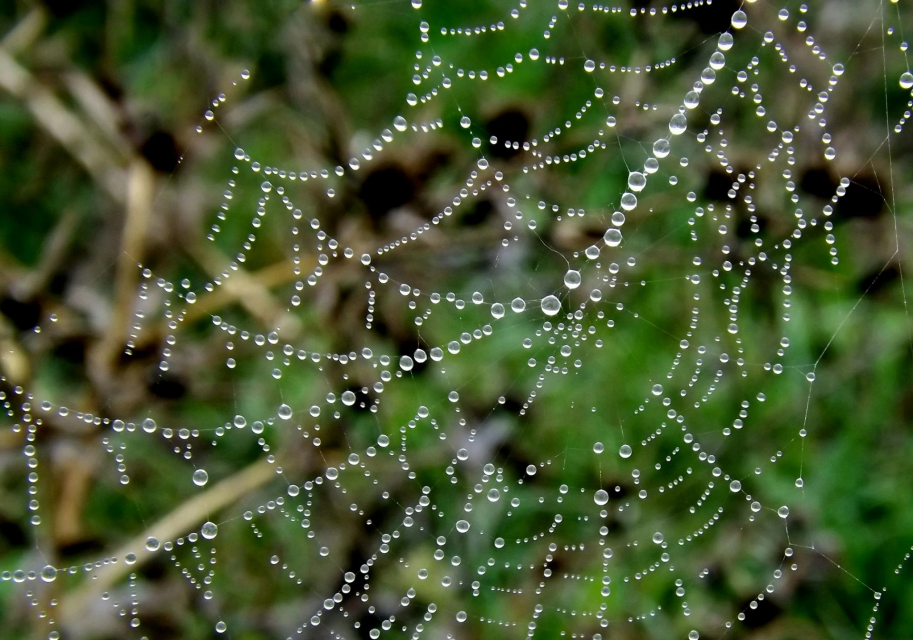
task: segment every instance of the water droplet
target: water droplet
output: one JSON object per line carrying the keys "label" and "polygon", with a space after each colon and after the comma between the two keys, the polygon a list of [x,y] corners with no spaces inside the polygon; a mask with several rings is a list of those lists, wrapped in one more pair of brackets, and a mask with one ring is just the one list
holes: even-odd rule
{"label": "water droplet", "polygon": [[491,308],[491,315],[496,319],[500,319],[504,317],[505,313],[505,309],[502,303],[494,303]]}
{"label": "water droplet", "polygon": [[699,633],[695,630],[691,630],[693,631],[690,631],[688,636],[689,640],[699,640]]}
{"label": "water droplet", "polygon": [[500,494],[499,489],[493,488],[488,491],[487,498],[490,502],[496,502],[500,499]]}
{"label": "water droplet", "polygon": [[670,132],[674,135],[681,135],[687,130],[687,119],[683,113],[677,113],[670,119],[669,126]]}
{"label": "water droplet", "polygon": [[628,188],[636,192],[642,191],[646,185],[647,180],[643,173],[636,171],[629,172],[628,183]]}
{"label": "water droplet", "polygon": [[581,282],[581,275],[579,271],[573,270],[568,270],[564,277],[564,283],[567,288],[571,289],[575,289],[580,286]]}
{"label": "water droplet", "polygon": [[56,578],[57,572],[56,568],[50,565],[46,565],[41,571],[40,575],[42,581],[47,582],[53,582]]}
{"label": "water droplet", "polygon": [[465,611],[458,611],[456,615],[456,620],[461,623],[466,621],[467,617],[467,615]]}
{"label": "water droplet", "polygon": [[594,71],[596,67],[595,63],[593,60],[587,59],[585,62],[584,67],[585,71],[589,73]]}
{"label": "water droplet", "polygon": [[733,480],[730,484],[730,490],[735,493],[740,491],[741,489],[741,482],[738,480]]}
{"label": "water droplet", "polygon": [[652,541],[656,544],[660,544],[663,542],[664,538],[663,534],[660,532],[655,532],[652,537]]}
{"label": "water droplet", "polygon": [[150,536],[146,540],[145,545],[145,549],[150,552],[157,551],[160,547],[160,543],[158,539]]}
{"label": "water droplet", "polygon": [[777,511],[777,512],[779,516],[780,517],[784,519],[788,517],[789,513],[789,508],[785,505],[780,507]]}
{"label": "water droplet", "polygon": [[215,626],[215,631],[220,634],[225,633],[227,629],[227,624],[223,621],[218,621]]}
{"label": "water droplet", "polygon": [[470,523],[465,520],[459,520],[456,524],[456,530],[460,533],[467,533],[470,528]]}
{"label": "water droplet", "polygon": [[145,418],[142,423],[142,427],[143,431],[150,434],[155,432],[157,427],[156,422],[150,418]]}
{"label": "water droplet", "polygon": [[908,71],[901,74],[899,81],[900,87],[906,90],[913,88],[913,74]]}
{"label": "water droplet", "polygon": [[536,475],[537,469],[535,465],[531,464],[527,466],[526,471],[527,475],[532,476]]}
{"label": "water droplet", "polygon": [[325,474],[329,480],[334,481],[338,478],[338,469],[335,467],[327,467]]}
{"label": "water droplet", "polygon": [[607,246],[611,247],[615,247],[619,246],[622,240],[622,235],[619,230],[614,228],[610,228],[605,232],[604,236],[604,240]]}
{"label": "water droplet", "polygon": [[660,396],[663,392],[663,386],[660,384],[655,384],[652,388],[652,394],[655,396]]}
{"label": "water droplet", "polygon": [[594,453],[599,454],[603,453],[604,450],[604,446],[602,442],[595,442],[593,446],[593,449]]}
{"label": "water droplet", "polygon": [[208,480],[208,473],[203,469],[196,469],[192,475],[192,480],[194,484],[201,487],[207,484]]}
{"label": "water droplet", "polygon": [[671,148],[669,140],[664,138],[660,138],[655,141],[652,149],[654,154],[657,158],[662,159],[668,156],[670,152]]}
{"label": "water droplet", "polygon": [[354,392],[348,390],[341,393],[341,400],[343,404],[347,406],[351,406],[355,404],[356,398]]}
{"label": "water droplet", "polygon": [[718,48],[722,51],[727,51],[732,48],[734,40],[732,34],[728,32],[723,32],[718,41]]}
{"label": "water droplet", "polygon": [[470,127],[471,125],[471,121],[469,117],[465,116],[463,116],[460,120],[460,124],[462,128],[466,129]]}
{"label": "water droplet", "polygon": [[201,529],[201,533],[202,537],[208,540],[214,539],[218,533],[218,527],[214,522],[208,521],[202,525]]}
{"label": "water droplet", "polygon": [[280,405],[278,411],[278,415],[281,419],[285,420],[289,420],[292,416],[292,410],[290,406],[284,403]]}
{"label": "water droplet", "polygon": [[747,24],[747,16],[744,11],[740,10],[736,10],[732,15],[731,22],[732,26],[736,29],[740,29],[744,28]]}
{"label": "water droplet", "polygon": [[396,130],[401,132],[406,131],[407,127],[407,122],[405,118],[401,116],[396,116],[393,121],[394,127]]}
{"label": "water droplet", "polygon": [[632,450],[630,446],[624,443],[619,450],[619,455],[623,458],[629,458],[632,454]]}
{"label": "water droplet", "polygon": [[421,8],[422,4],[422,0],[412,0],[412,8],[417,9]]}
{"label": "water droplet", "polygon": [[604,490],[600,489],[595,492],[594,496],[594,500],[595,504],[599,506],[603,506],[608,503],[609,497],[608,493]]}
{"label": "water droplet", "polygon": [[561,304],[558,298],[552,294],[542,299],[540,305],[542,310],[545,315],[552,316],[557,315],[561,309]]}

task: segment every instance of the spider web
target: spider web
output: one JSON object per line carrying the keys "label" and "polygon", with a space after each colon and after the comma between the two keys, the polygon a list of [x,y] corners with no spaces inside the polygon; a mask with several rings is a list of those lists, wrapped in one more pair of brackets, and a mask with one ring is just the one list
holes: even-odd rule
{"label": "spider web", "polygon": [[[213,374],[234,384],[235,406],[208,424],[83,414],[18,388],[12,399],[32,487],[38,484],[37,424],[54,414],[101,425],[118,487],[139,502],[156,486],[155,468],[133,475],[130,452],[154,448],[177,458],[186,475],[185,509],[198,515],[190,529],[172,533],[168,521],[140,522],[124,549],[81,566],[10,569],[2,577],[32,591],[66,580],[79,594],[43,614],[50,639],[82,607],[118,613],[123,637],[145,637],[142,564],[162,558],[198,592],[225,638],[248,624],[229,595],[246,562],[295,602],[293,619],[275,633],[292,637],[716,637],[745,632],[769,602],[788,602],[802,575],[830,561],[872,598],[872,618],[852,621],[861,635],[873,636],[885,588],[870,586],[817,549],[805,522],[806,443],[816,432],[816,397],[828,354],[868,292],[840,312],[823,348],[808,337],[819,316],[802,272],[839,273],[844,257],[834,220],[858,173],[880,161],[880,192],[894,222],[892,263],[901,251],[891,147],[913,107],[895,101],[898,83],[908,101],[913,75],[892,73],[887,52],[906,51],[899,12],[884,3],[857,9],[747,3],[731,14],[730,27],[690,48],[677,47],[677,15],[710,8],[708,0],[642,8],[521,1],[489,21],[458,5],[440,13],[418,0],[394,19],[415,30],[414,88],[385,128],[355,139],[347,162],[292,166],[248,149],[223,114],[252,77],[246,70],[206,111],[197,132],[221,140],[227,179],[206,238],[235,257],[216,277],[164,275],[143,264],[128,355],[164,328],[159,369],[168,373],[197,344],[217,342],[224,351]],[[460,144],[460,158],[428,197],[435,211],[429,220],[402,210],[379,242],[339,218],[354,181],[386,158],[443,136]],[[485,130],[482,99],[545,68],[561,77],[529,139],[500,139]],[[886,130],[871,149],[847,136],[853,116],[829,109],[873,40],[881,46]],[[252,319],[260,302],[244,267],[276,251],[286,262],[282,323],[264,330]],[[341,286],[351,286],[364,327],[358,344],[334,344],[315,311]],[[595,24],[649,35],[657,45],[624,58],[609,45],[600,51]],[[872,20],[855,51],[827,28],[829,12]],[[801,167],[822,166],[841,175],[832,194],[810,194],[799,186]],[[247,309],[208,314],[205,300],[232,286],[246,292]],[[484,200],[498,224],[468,231],[463,218]],[[716,576],[726,562],[739,567],[739,588],[722,587]],[[253,396],[243,387],[248,379],[273,379],[271,397]],[[221,503],[214,495],[233,482],[251,495]],[[30,494],[31,524],[41,530],[41,504]],[[238,539],[252,536],[257,556],[244,559]],[[348,9],[369,16],[384,5],[364,3]],[[399,350],[388,341],[391,323],[402,337]],[[716,191],[704,186],[708,170],[715,176]],[[820,43],[808,24],[822,24]]]}

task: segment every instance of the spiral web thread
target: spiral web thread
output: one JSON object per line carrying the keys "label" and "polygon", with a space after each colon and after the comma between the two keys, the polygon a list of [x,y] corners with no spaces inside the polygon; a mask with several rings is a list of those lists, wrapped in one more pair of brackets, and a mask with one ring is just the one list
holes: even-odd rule
{"label": "spiral web thread", "polygon": [[[130,485],[130,449],[160,443],[188,461],[188,484],[200,492],[211,482],[204,463],[227,439],[256,441],[272,474],[268,498],[249,507],[228,506],[194,530],[162,541],[149,534],[141,547],[82,566],[10,569],[2,574],[31,594],[44,583],[93,578],[120,565],[131,596],[113,604],[132,637],[146,637],[134,566],[160,553],[207,599],[218,598],[220,541],[226,528],[245,529],[258,538],[277,523],[294,531],[294,544],[278,553],[264,549],[263,569],[285,577],[308,598],[291,637],[464,637],[469,626],[499,637],[602,637],[616,626],[634,625],[678,637],[721,637],[784,588],[804,557],[819,555],[812,542],[791,537],[789,494],[765,487],[766,474],[788,462],[799,469],[794,488],[801,495],[804,442],[814,424],[808,418],[820,359],[805,365],[789,362],[796,256],[836,266],[840,260],[831,216],[853,179],[844,176],[832,197],[819,200],[798,193],[792,168],[798,161],[833,162],[839,151],[827,121],[830,95],[843,90],[853,61],[834,61],[806,30],[809,8],[748,3],[732,15],[730,30],[706,41],[698,53],[707,66],[683,88],[680,104],[625,103],[608,87],[628,77],[680,73],[676,57],[630,66],[595,56],[567,58],[552,53],[558,39],[575,39],[574,21],[661,21],[705,3],[636,10],[603,5],[532,8],[523,0],[498,23],[453,28],[424,22],[422,0],[414,0],[419,50],[406,110],[345,166],[310,169],[277,167],[236,147],[233,168],[208,238],[220,242],[221,222],[231,216],[251,217],[250,230],[230,268],[209,283],[167,281],[143,265],[134,331],[124,349],[129,355],[152,321],[169,327],[159,367],[166,372],[182,346],[183,321],[202,297],[229,285],[262,233],[273,223],[288,234],[296,283],[287,294],[289,312],[305,310],[334,269],[354,270],[365,283],[368,331],[381,304],[412,317],[418,346],[412,354],[381,354],[366,345],[348,353],[326,353],[303,337],[286,342],[283,326],[262,334],[213,315],[211,329],[227,347],[225,366],[233,370],[243,356],[268,362],[280,400],[269,413],[231,415],[224,424],[184,429],[157,423],[153,416],[131,421],[76,414],[107,429],[103,442],[124,488]],[[381,246],[349,246],[323,230],[319,203],[295,196],[297,186],[316,182],[327,199],[336,198],[339,182],[384,158],[384,150],[447,130],[475,148],[476,163],[431,221]],[[489,274],[458,292],[421,288],[398,273],[396,256],[448,236],[460,212],[485,196],[499,202],[504,230],[491,250],[504,264],[532,243],[568,267],[561,281],[529,278],[525,285]],[[464,83],[481,92],[511,79],[525,65],[556,65],[593,86],[591,97],[532,141],[487,140],[450,90]],[[540,173],[571,181],[578,166],[597,166],[620,155],[629,171],[612,207],[546,202],[531,189]],[[764,565],[753,573],[756,595],[745,604],[719,600],[702,560],[724,522],[740,523],[739,553]],[[490,67],[469,69],[435,53],[435,43],[454,38],[509,38],[514,21],[544,20],[540,42]],[[592,398],[613,381],[593,381],[594,362],[624,358],[626,331],[653,330],[663,369],[651,357],[640,371],[641,398]],[[476,424],[463,407],[476,387],[450,375],[450,363],[464,359],[481,369],[521,352],[532,377],[507,381],[484,419]],[[804,423],[771,432],[756,468],[740,448],[762,442],[744,436],[768,430],[767,395],[780,384],[808,387]],[[542,450],[524,466],[511,465],[504,441],[527,438],[527,416],[545,401],[565,421],[559,450]],[[72,411],[20,388],[6,401],[27,441],[23,451],[34,487],[40,473],[35,433],[44,415]],[[740,298],[750,297],[760,276],[776,282],[778,342],[754,341],[751,320],[740,316]],[[596,218],[603,239],[578,251],[558,251],[538,231],[543,224],[570,227]],[[279,433],[299,432],[317,471],[293,478],[269,447]],[[311,401],[284,401],[282,381],[304,367],[320,371],[327,388],[310,392]],[[698,197],[696,166],[717,165],[732,182],[725,202]],[[887,50],[905,50],[899,14],[884,3],[873,14]],[[755,183],[777,183],[776,234],[762,234]],[[642,308],[644,293],[659,290],[688,301],[689,317],[667,319],[657,307]],[[362,563],[351,565],[339,529],[364,530],[373,547]],[[448,389],[418,388],[408,382],[419,366],[443,372]],[[522,163],[502,166],[481,151],[485,142],[521,150]],[[575,433],[574,424],[586,412],[600,415],[606,433],[597,440]],[[880,152],[891,166],[891,140],[902,132],[908,111],[890,121]],[[205,113],[199,133],[216,127],[229,99],[220,94]],[[684,238],[687,263],[662,259],[671,235]],[[555,143],[583,130],[592,141],[564,154]],[[865,586],[875,599],[865,638],[873,635],[883,590]],[[349,450],[326,450],[323,441],[341,432]],[[231,613],[222,611],[214,630],[231,636]],[[41,528],[41,504],[29,495],[32,525]],[[598,471],[584,483],[570,471],[585,464]],[[788,91],[802,106],[781,110],[779,93]],[[53,607],[42,613],[51,639],[57,637]],[[380,503],[396,516],[377,523],[370,517]],[[409,417],[384,412],[386,403],[411,407]],[[505,398],[519,387],[526,399],[513,410]],[[884,193],[896,226],[892,177]],[[747,217],[747,239],[734,237],[740,215]],[[913,88],[913,76],[887,77],[887,82]],[[642,140],[619,134],[621,129],[645,132]],[[487,434],[495,428],[503,435],[493,446]],[[427,342],[457,326],[448,340]],[[241,200],[254,193],[254,214]]]}

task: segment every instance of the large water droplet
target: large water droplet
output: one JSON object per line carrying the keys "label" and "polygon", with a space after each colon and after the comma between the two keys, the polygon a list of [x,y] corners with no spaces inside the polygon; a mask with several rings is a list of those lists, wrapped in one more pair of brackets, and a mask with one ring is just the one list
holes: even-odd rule
{"label": "large water droplet", "polygon": [[573,270],[568,270],[564,277],[564,285],[570,289],[575,289],[579,287],[581,283],[581,275],[579,271]]}
{"label": "large water droplet", "polygon": [[670,152],[671,147],[668,139],[660,138],[654,142],[653,147],[653,153],[657,158],[662,159],[668,156]]}
{"label": "large water droplet", "polygon": [[663,386],[660,384],[655,384],[652,388],[652,394],[655,396],[660,396],[663,392]]}
{"label": "large water droplet", "polygon": [[470,528],[470,523],[465,520],[459,520],[456,524],[456,530],[460,533],[467,533]]}
{"label": "large water droplet", "polygon": [[600,489],[594,493],[594,501],[596,505],[603,506],[608,503],[609,498],[608,493],[604,490]]}
{"label": "large water droplet", "polygon": [[632,454],[632,450],[630,446],[624,443],[619,450],[619,455],[623,458],[629,458]]}
{"label": "large water droplet", "polygon": [[150,536],[146,540],[145,545],[145,549],[150,552],[153,552],[158,550],[160,546],[160,543],[158,539]]}
{"label": "large water droplet", "polygon": [[552,316],[557,315],[561,309],[561,304],[558,298],[552,294],[542,299],[540,305],[542,310],[545,315]]}
{"label": "large water droplet", "polygon": [[290,406],[284,403],[280,405],[278,411],[278,415],[281,419],[285,420],[289,420],[292,416],[292,410]]}
{"label": "large water droplet", "polygon": [[622,240],[622,234],[618,229],[612,228],[606,231],[604,235],[604,240],[606,244],[610,247],[616,247],[620,244]]}
{"label": "large water droplet", "polygon": [[736,10],[732,15],[731,22],[732,26],[736,29],[740,29],[744,28],[747,24],[747,16],[745,12],[741,10]]}
{"label": "large water droplet", "polygon": [[687,120],[684,114],[678,113],[670,118],[669,127],[670,132],[674,135],[681,135],[687,130]]}
{"label": "large water droplet", "polygon": [[202,525],[201,529],[201,533],[202,537],[208,540],[214,539],[218,533],[218,527],[214,522],[208,521]]}
{"label": "large water droplet", "polygon": [[192,480],[194,484],[201,487],[207,484],[208,480],[208,473],[203,469],[196,469],[192,475]]}
{"label": "large water droplet", "polygon": [[656,544],[660,544],[663,542],[664,538],[663,534],[660,532],[655,532],[652,537],[652,541]]}
{"label": "large water droplet", "polygon": [[628,183],[628,188],[636,192],[642,191],[646,185],[646,178],[643,173],[636,171],[629,172]]}
{"label": "large water droplet", "polygon": [[40,575],[42,581],[47,582],[52,582],[56,579],[57,573],[56,568],[50,565],[46,565],[41,571]]}
{"label": "large water droplet", "polygon": [[741,482],[738,480],[733,480],[730,484],[730,490],[734,493],[739,492],[741,489]]}
{"label": "large water droplet", "polygon": [[405,118],[401,116],[396,116],[393,122],[394,127],[397,131],[404,132],[407,128],[407,122]]}
{"label": "large water droplet", "polygon": [[906,90],[913,88],[913,73],[908,71],[901,74],[899,81],[900,87]]}
{"label": "large water droplet", "polygon": [[778,510],[777,512],[779,516],[780,517],[786,519],[789,515],[789,508],[786,506],[781,506]]}

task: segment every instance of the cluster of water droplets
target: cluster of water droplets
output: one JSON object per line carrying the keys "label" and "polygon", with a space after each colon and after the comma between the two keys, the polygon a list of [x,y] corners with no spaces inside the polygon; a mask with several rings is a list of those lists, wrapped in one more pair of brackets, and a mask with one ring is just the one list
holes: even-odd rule
{"label": "cluster of water droplets", "polygon": [[[209,601],[218,585],[215,560],[220,527],[247,527],[258,540],[273,519],[292,523],[302,543],[296,554],[270,554],[267,565],[298,586],[313,588],[304,576],[333,575],[334,585],[300,621],[298,635],[314,627],[360,633],[365,610],[371,639],[398,632],[417,639],[426,629],[471,623],[533,638],[543,623],[596,639],[612,624],[645,624],[664,614],[684,628],[700,626],[686,596],[705,582],[708,569],[695,570],[686,554],[726,518],[759,527],[781,522],[783,558],[747,605],[737,612],[725,604],[715,616],[728,630],[785,582],[782,566],[797,570],[788,530],[790,506],[760,499],[764,468],[746,474],[727,469],[723,443],[754,427],[748,417],[767,400],[763,391],[741,396],[728,424],[702,424],[704,407],[722,387],[747,378],[763,389],[774,376],[798,374],[797,384],[814,385],[815,372],[786,370],[787,336],[769,353],[746,337],[740,323],[740,302],[763,272],[780,280],[783,327],[790,321],[794,248],[812,227],[822,226],[829,262],[839,263],[830,215],[850,184],[845,177],[829,202],[814,214],[794,189],[797,137],[813,126],[825,161],[837,158],[824,114],[844,72],[809,35],[805,45],[830,76],[817,93],[806,78],[797,79],[783,33],[748,30],[751,1],[731,15],[731,27],[706,53],[707,64],[672,108],[637,100],[632,111],[598,85],[615,74],[666,73],[677,63],[675,57],[642,67],[585,57],[576,70],[549,46],[572,13],[608,20],[656,19],[709,4],[709,0],[639,10],[559,1],[537,45],[487,69],[467,69],[432,52],[435,38],[508,36],[512,20],[538,19],[522,0],[503,22],[457,26],[419,25],[419,49],[406,105],[417,110],[434,105],[441,93],[468,81],[506,82],[520,63],[555,64],[598,84],[576,115],[528,141],[488,140],[524,152],[516,176],[482,154],[481,130],[465,112],[393,117],[376,139],[343,166],[310,168],[270,166],[239,148],[208,238],[217,243],[227,217],[235,214],[235,198],[252,180],[259,191],[249,233],[227,268],[207,282],[171,282],[143,266],[135,323],[125,350],[129,354],[141,343],[150,320],[149,301],[158,301],[167,331],[159,368],[168,372],[183,325],[199,302],[237,278],[263,227],[276,217],[291,225],[294,284],[287,309],[304,307],[332,269],[353,267],[364,278],[367,297],[366,329],[373,329],[379,298],[397,300],[419,329],[439,316],[460,319],[462,330],[436,345],[424,344],[410,354],[379,354],[367,346],[345,353],[323,352],[283,326],[262,334],[213,315],[211,323],[226,346],[225,367],[235,370],[239,351],[267,361],[276,382],[297,368],[344,372],[317,401],[281,401],[266,415],[235,415],[225,423],[195,430],[160,425],[150,416],[130,421],[97,417],[34,398],[22,389],[1,398],[26,442],[22,450],[28,471],[30,523],[39,528],[37,429],[50,414],[101,426],[121,484],[129,484],[127,459],[131,450],[159,440],[188,465],[188,490],[211,492],[209,470],[196,464],[201,451],[227,438],[251,438],[284,488],[252,508],[207,519],[198,529],[166,540],[150,534],[140,548],[85,565],[6,570],[1,578],[16,583],[54,582],[60,575],[95,574],[111,566],[126,565],[130,589],[136,589],[135,564],[161,553]],[[661,187],[689,211],[681,221],[696,248],[686,272],[671,273],[667,283],[694,305],[670,341],[657,346],[668,364],[644,377],[640,406],[623,405],[606,416],[605,436],[577,447],[595,457],[600,476],[581,486],[562,481],[562,454],[547,452],[517,469],[483,449],[482,426],[466,420],[465,393],[457,384],[398,424],[381,424],[371,443],[342,455],[324,446],[327,433],[346,430],[349,418],[361,412],[375,413],[420,364],[446,371],[451,361],[474,358],[503,335],[517,353],[529,350],[533,381],[513,419],[520,423],[555,376],[585,375],[589,364],[616,345],[621,328],[651,321],[638,307],[638,256],[626,246],[642,222],[658,212],[646,204]],[[383,266],[389,253],[406,251],[436,229],[446,229],[456,211],[491,193],[503,202],[505,222],[499,250],[539,237],[537,215],[552,214],[556,224],[597,216],[603,240],[567,257],[563,278],[533,295],[488,296],[479,291],[425,291]],[[344,178],[371,165],[400,139],[433,134],[449,127],[478,154],[475,165],[433,217],[402,237],[369,249],[348,245],[324,231],[321,219],[293,195],[295,185],[315,181],[328,200],[334,198]],[[629,170],[621,190],[599,214],[579,203],[552,204],[512,186],[512,177],[558,170],[566,164],[598,163],[623,149],[616,135],[623,112],[638,115],[668,112],[658,136],[640,143],[647,157]],[[742,173],[728,157],[739,124],[706,96],[712,84],[733,81],[731,96],[750,105],[768,147],[755,166]],[[790,205],[788,233],[773,239],[761,233],[753,192],[758,181],[773,173]],[[703,150],[731,181],[727,202],[703,202],[676,174]],[[374,527],[368,557],[352,567],[344,546],[323,523],[322,504],[347,503],[347,524]],[[270,447],[278,430],[297,431],[305,446],[326,464],[307,478],[290,478]],[[810,100],[808,122],[779,122],[769,116],[761,88],[773,92],[785,81]],[[652,579],[675,595],[679,609],[630,611],[612,596]],[[746,50],[773,49],[783,69],[772,73],[757,55],[738,69],[728,58],[744,38]],[[392,605],[376,594],[381,573],[408,575]],[[523,595],[527,609],[505,609],[496,616],[477,602],[493,596],[499,602]],[[734,232],[736,206],[748,213],[749,239],[736,256]],[[560,137],[589,126],[593,141],[565,154]],[[579,588],[596,595],[585,603],[570,606],[556,591]],[[134,629],[143,627],[135,603],[113,603]],[[658,525],[637,520],[651,504],[661,513],[681,508]],[[397,513],[396,522],[374,523],[369,515],[379,502]],[[438,473],[436,485],[422,484],[415,468],[427,468],[429,458]],[[202,118],[214,122],[227,98],[219,93]],[[372,374],[372,384],[352,387],[348,371]],[[898,79],[902,90],[913,90],[913,75],[907,70]],[[227,610],[213,626],[219,634],[229,631]],[[767,465],[782,465],[783,452],[772,447]],[[411,553],[410,544],[433,547],[427,558]],[[793,17],[783,8],[777,18],[787,25]],[[710,126],[698,131],[702,109]],[[501,395],[491,413],[507,404]],[[506,537],[500,529],[526,532]]]}

